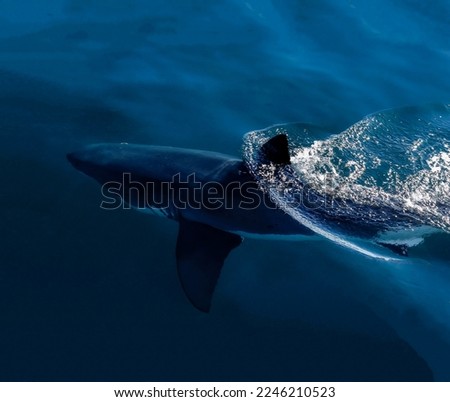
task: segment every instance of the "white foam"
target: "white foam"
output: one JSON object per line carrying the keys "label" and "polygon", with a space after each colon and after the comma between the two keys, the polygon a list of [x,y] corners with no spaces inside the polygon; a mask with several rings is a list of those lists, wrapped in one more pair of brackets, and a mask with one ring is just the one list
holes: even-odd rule
{"label": "white foam", "polygon": [[[358,122],[340,134],[330,135],[325,139],[319,139],[305,127],[300,132],[299,125],[280,125],[247,134],[244,146],[244,160],[264,191],[268,192],[274,202],[303,225],[338,244],[371,257],[392,260],[381,252],[372,251],[372,244],[365,248],[364,241],[350,237],[340,227],[338,218],[334,223],[330,217],[340,217],[376,227],[391,227],[396,229],[381,234],[371,240],[394,244],[404,244],[411,247],[420,244],[426,236],[439,230],[450,231],[450,108],[441,105],[434,109],[420,109],[408,108],[374,114]],[[291,165],[285,168],[264,164],[259,159],[259,151],[262,144],[276,134],[289,134],[291,156]],[[311,211],[289,202],[296,199],[296,191],[301,191],[305,184],[320,197],[337,201],[326,213]]]}
{"label": "white foam", "polygon": [[409,247],[414,247],[422,243],[427,236],[437,233],[443,232],[439,229],[424,225],[424,226],[389,231],[382,233],[377,236],[376,241],[377,241],[389,244],[400,245],[406,245]]}
{"label": "white foam", "polygon": [[304,216],[297,210],[288,206],[279,198],[277,194],[270,190],[272,198],[278,201],[278,205],[300,223],[312,230],[316,233],[341,246],[372,258],[388,261],[398,261],[397,258],[387,256],[367,249],[356,244],[340,235],[334,233],[323,228]]}

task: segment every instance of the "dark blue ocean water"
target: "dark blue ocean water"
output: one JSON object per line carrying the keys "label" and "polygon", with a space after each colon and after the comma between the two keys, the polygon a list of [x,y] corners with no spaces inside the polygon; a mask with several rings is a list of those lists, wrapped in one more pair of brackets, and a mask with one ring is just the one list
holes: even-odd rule
{"label": "dark blue ocean water", "polygon": [[438,0],[427,3],[416,0],[351,0],[339,2],[328,0],[170,1],[60,0],[45,2],[0,2],[0,161],[2,170],[0,272],[0,380],[432,380],[450,380],[450,236],[443,234],[433,235],[400,263],[367,258],[324,239],[295,242],[247,240],[226,261],[210,315],[200,314],[186,301],[176,277],[174,253],[177,223],[128,211],[106,211],[99,209],[100,191],[96,184],[72,169],[65,159],[66,152],[93,142],[129,142],[197,148],[241,155],[243,134],[277,123],[297,121],[318,125],[335,134],[376,110],[450,101],[450,1]]}

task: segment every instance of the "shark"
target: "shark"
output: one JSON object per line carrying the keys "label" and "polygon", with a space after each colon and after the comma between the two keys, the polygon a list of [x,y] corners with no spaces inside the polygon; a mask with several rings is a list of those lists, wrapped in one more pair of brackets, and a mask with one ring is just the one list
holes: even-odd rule
{"label": "shark", "polygon": [[[313,236],[314,232],[300,223],[278,207],[260,187],[249,171],[244,161],[235,157],[215,152],[164,146],[102,143],[89,145],[77,151],[66,154],[73,167],[97,181],[102,187],[103,200],[101,206],[106,209],[131,208],[160,215],[178,222],[179,228],[176,246],[176,260],[177,272],[183,291],[194,307],[203,312],[210,312],[213,295],[225,260],[231,251],[240,245],[245,237],[258,237]],[[287,135],[281,134],[272,138],[262,145],[260,151],[261,157],[268,163],[276,166],[290,164],[290,159]]]}
{"label": "shark", "polygon": [[[321,235],[318,231],[297,219],[276,203],[251,171],[251,167],[241,159],[217,152],[163,146],[103,143],[89,145],[80,150],[66,154],[69,162],[78,170],[97,181],[101,186],[103,198],[101,207],[105,209],[132,208],[178,221],[179,227],[175,253],[178,277],[185,294],[195,308],[203,312],[210,312],[213,295],[224,263],[231,251],[240,245],[245,237],[298,240],[299,237]],[[420,224],[407,214],[403,216],[394,210],[367,205],[357,205],[343,199],[348,211],[345,215],[333,215],[333,204],[325,203],[317,210],[318,200],[323,201],[322,196],[304,186],[294,183],[301,195],[303,211],[313,210],[335,227],[339,228],[339,233],[359,239],[402,257],[408,256],[408,240],[389,240],[390,229],[405,227],[407,233],[415,233]],[[258,160],[270,172],[281,171],[280,180],[284,180],[284,174],[292,166],[287,134],[277,134],[263,143],[258,150]],[[354,210],[362,211],[372,219],[362,219]]]}

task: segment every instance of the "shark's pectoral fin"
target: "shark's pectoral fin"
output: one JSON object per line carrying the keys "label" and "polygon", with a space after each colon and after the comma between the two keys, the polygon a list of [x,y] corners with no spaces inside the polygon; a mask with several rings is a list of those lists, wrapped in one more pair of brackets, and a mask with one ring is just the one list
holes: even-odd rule
{"label": "shark's pectoral fin", "polygon": [[180,223],[176,249],[177,266],[178,274],[183,290],[193,305],[198,309],[204,312],[209,312],[212,296],[225,259],[231,250],[238,246],[242,241],[241,237],[237,235],[214,228],[208,225],[188,220],[181,218]]}

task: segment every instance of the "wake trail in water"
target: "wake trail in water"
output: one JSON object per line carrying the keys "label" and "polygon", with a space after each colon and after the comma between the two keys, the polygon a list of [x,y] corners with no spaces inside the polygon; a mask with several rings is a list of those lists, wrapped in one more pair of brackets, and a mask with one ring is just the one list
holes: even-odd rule
{"label": "wake trail in water", "polygon": [[[263,190],[267,192],[278,206],[302,224],[336,243],[372,257],[390,259],[375,243],[379,241],[405,244],[412,246],[419,244],[427,235],[437,231],[450,231],[450,105],[430,105],[423,107],[412,107],[383,111],[368,116],[339,134],[330,134],[325,130],[306,124],[283,124],[247,133],[244,143],[244,159]],[[277,134],[287,134],[290,144],[291,164],[281,166],[266,163],[260,156],[260,148],[267,141]]]}

